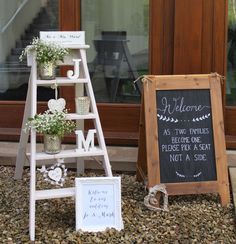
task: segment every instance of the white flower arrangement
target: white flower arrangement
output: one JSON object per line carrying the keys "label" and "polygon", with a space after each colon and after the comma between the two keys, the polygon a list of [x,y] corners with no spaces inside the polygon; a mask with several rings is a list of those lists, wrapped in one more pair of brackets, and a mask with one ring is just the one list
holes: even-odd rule
{"label": "white flower arrangement", "polygon": [[33,118],[29,118],[26,124],[26,128],[24,129],[28,130],[32,128],[36,130],[36,132],[43,134],[56,135],[57,135],[63,138],[64,134],[68,134],[76,130],[76,124],[75,122],[70,120],[66,120],[66,118],[67,110],[51,112],[49,109],[42,114],[36,114]]}
{"label": "white flower arrangement", "polygon": [[35,51],[36,53],[36,61],[40,64],[44,66],[46,66],[50,63],[56,64],[57,61],[61,61],[63,62],[64,57],[69,54],[69,50],[66,48],[64,48],[59,45],[52,42],[47,42],[42,40],[37,37],[34,37],[32,41],[31,45],[27,46],[22,52],[19,58],[21,62],[23,59],[25,55],[26,57],[27,52],[30,51]]}

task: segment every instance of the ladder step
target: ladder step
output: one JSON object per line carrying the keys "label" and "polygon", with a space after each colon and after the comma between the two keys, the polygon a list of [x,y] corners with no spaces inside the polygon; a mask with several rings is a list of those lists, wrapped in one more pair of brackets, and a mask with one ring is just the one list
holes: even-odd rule
{"label": "ladder step", "polygon": [[93,119],[97,118],[95,116],[95,114],[91,113],[89,113],[85,115],[81,115],[74,113],[70,113],[66,115],[66,119],[73,120],[89,119]]}
{"label": "ladder step", "polygon": [[45,190],[37,190],[35,193],[35,199],[38,200],[49,199],[56,198],[71,197],[75,196],[75,187],[72,187],[68,188],[55,189]]}
{"label": "ladder step", "polygon": [[[104,156],[104,152],[103,150],[99,148],[95,148],[95,149],[87,151],[76,151],[76,149],[68,150],[62,150],[60,153],[56,154],[47,154],[43,152],[37,153],[36,152],[35,159],[38,160],[55,159],[64,158],[79,157],[83,157],[100,156]],[[28,153],[26,154],[30,156],[30,153]]]}
{"label": "ladder step", "polygon": [[65,77],[57,77],[56,79],[50,80],[36,80],[37,85],[42,86],[48,86],[46,85],[50,86],[56,83],[59,85],[65,86],[69,86],[70,84],[70,86],[74,84],[78,84],[82,83],[80,84],[88,83],[88,79],[82,78],[77,79],[73,80],[70,79]]}

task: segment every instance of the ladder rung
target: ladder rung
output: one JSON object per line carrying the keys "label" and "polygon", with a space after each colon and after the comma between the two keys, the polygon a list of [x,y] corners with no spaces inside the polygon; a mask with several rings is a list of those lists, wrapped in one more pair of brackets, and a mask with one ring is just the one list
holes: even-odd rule
{"label": "ladder rung", "polygon": [[[85,157],[98,156],[102,156],[104,155],[104,151],[103,150],[99,148],[95,148],[94,150],[84,151],[76,151],[76,149],[68,150],[62,150],[60,153],[56,154],[47,154],[43,152],[37,153],[35,159],[38,160],[54,159],[63,158],[80,157]],[[28,153],[26,154],[30,156],[30,153]]]}
{"label": "ladder rung", "polygon": [[66,118],[69,119],[74,120],[89,119],[95,119],[95,114],[91,113],[89,113],[85,115],[81,115],[74,113],[70,113],[66,115]]}
{"label": "ladder rung", "polygon": [[63,86],[77,84],[82,83],[80,84],[88,83],[88,79],[82,78],[80,78],[73,80],[70,79],[65,77],[57,77],[56,79],[50,80],[36,80],[37,85],[45,86],[49,85],[49,86],[54,84],[57,83],[59,85],[65,85]]}
{"label": "ladder rung", "polygon": [[56,198],[71,197],[75,196],[75,187],[72,187],[68,188],[55,189],[43,190],[37,190],[35,193],[35,199],[38,200],[49,199]]}

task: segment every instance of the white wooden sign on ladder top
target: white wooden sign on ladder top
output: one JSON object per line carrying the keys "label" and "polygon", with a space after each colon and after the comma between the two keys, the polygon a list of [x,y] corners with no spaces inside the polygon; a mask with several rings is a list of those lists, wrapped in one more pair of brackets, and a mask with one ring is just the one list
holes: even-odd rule
{"label": "white wooden sign on ladder top", "polygon": [[[95,150],[82,151],[78,150],[78,146],[77,144],[74,150],[64,150],[57,154],[53,155],[47,154],[43,152],[36,152],[36,134],[35,130],[31,129],[30,134],[30,191],[30,212],[29,216],[30,240],[35,241],[35,210],[36,200],[56,198],[67,197],[75,197],[75,187],[45,190],[36,190],[36,163],[38,160],[57,159],[73,157],[79,158],[82,157],[94,157],[99,156],[102,160],[106,176],[112,177],[112,173],[104,138],[96,103],[88,70],[86,56],[86,49],[90,46],[78,44],[80,45],[71,44],[73,45],[66,45],[66,47],[73,50],[70,55],[61,65],[66,65],[73,64],[73,59],[81,59],[80,66],[80,70],[78,79],[70,79],[67,77],[56,78],[55,80],[39,80],[37,73],[37,65],[34,52],[30,54],[27,61],[29,66],[31,66],[31,71],[29,80],[27,96],[22,127],[23,129],[28,118],[34,116],[37,112],[37,86],[42,85],[52,86],[55,82],[60,86],[71,84],[77,86],[83,84],[86,90],[87,95],[90,99],[90,113],[86,115],[68,114],[68,119],[82,120],[87,119],[93,119],[98,141],[98,148]],[[17,179],[21,179],[23,171],[24,162],[26,161],[26,148],[29,136],[29,133],[25,133],[22,129],[16,162],[15,177]]]}

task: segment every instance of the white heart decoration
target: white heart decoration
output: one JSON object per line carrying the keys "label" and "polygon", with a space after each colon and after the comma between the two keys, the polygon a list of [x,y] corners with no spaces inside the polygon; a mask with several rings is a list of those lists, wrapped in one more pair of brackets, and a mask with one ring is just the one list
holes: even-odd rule
{"label": "white heart decoration", "polygon": [[66,103],[65,99],[61,98],[57,99],[58,100],[54,99],[50,99],[48,102],[48,107],[51,112],[57,112],[55,111],[62,112],[65,108]]}
{"label": "white heart decoration", "polygon": [[56,182],[59,182],[62,176],[62,169],[58,167],[52,170],[48,171],[48,177],[52,180]]}

